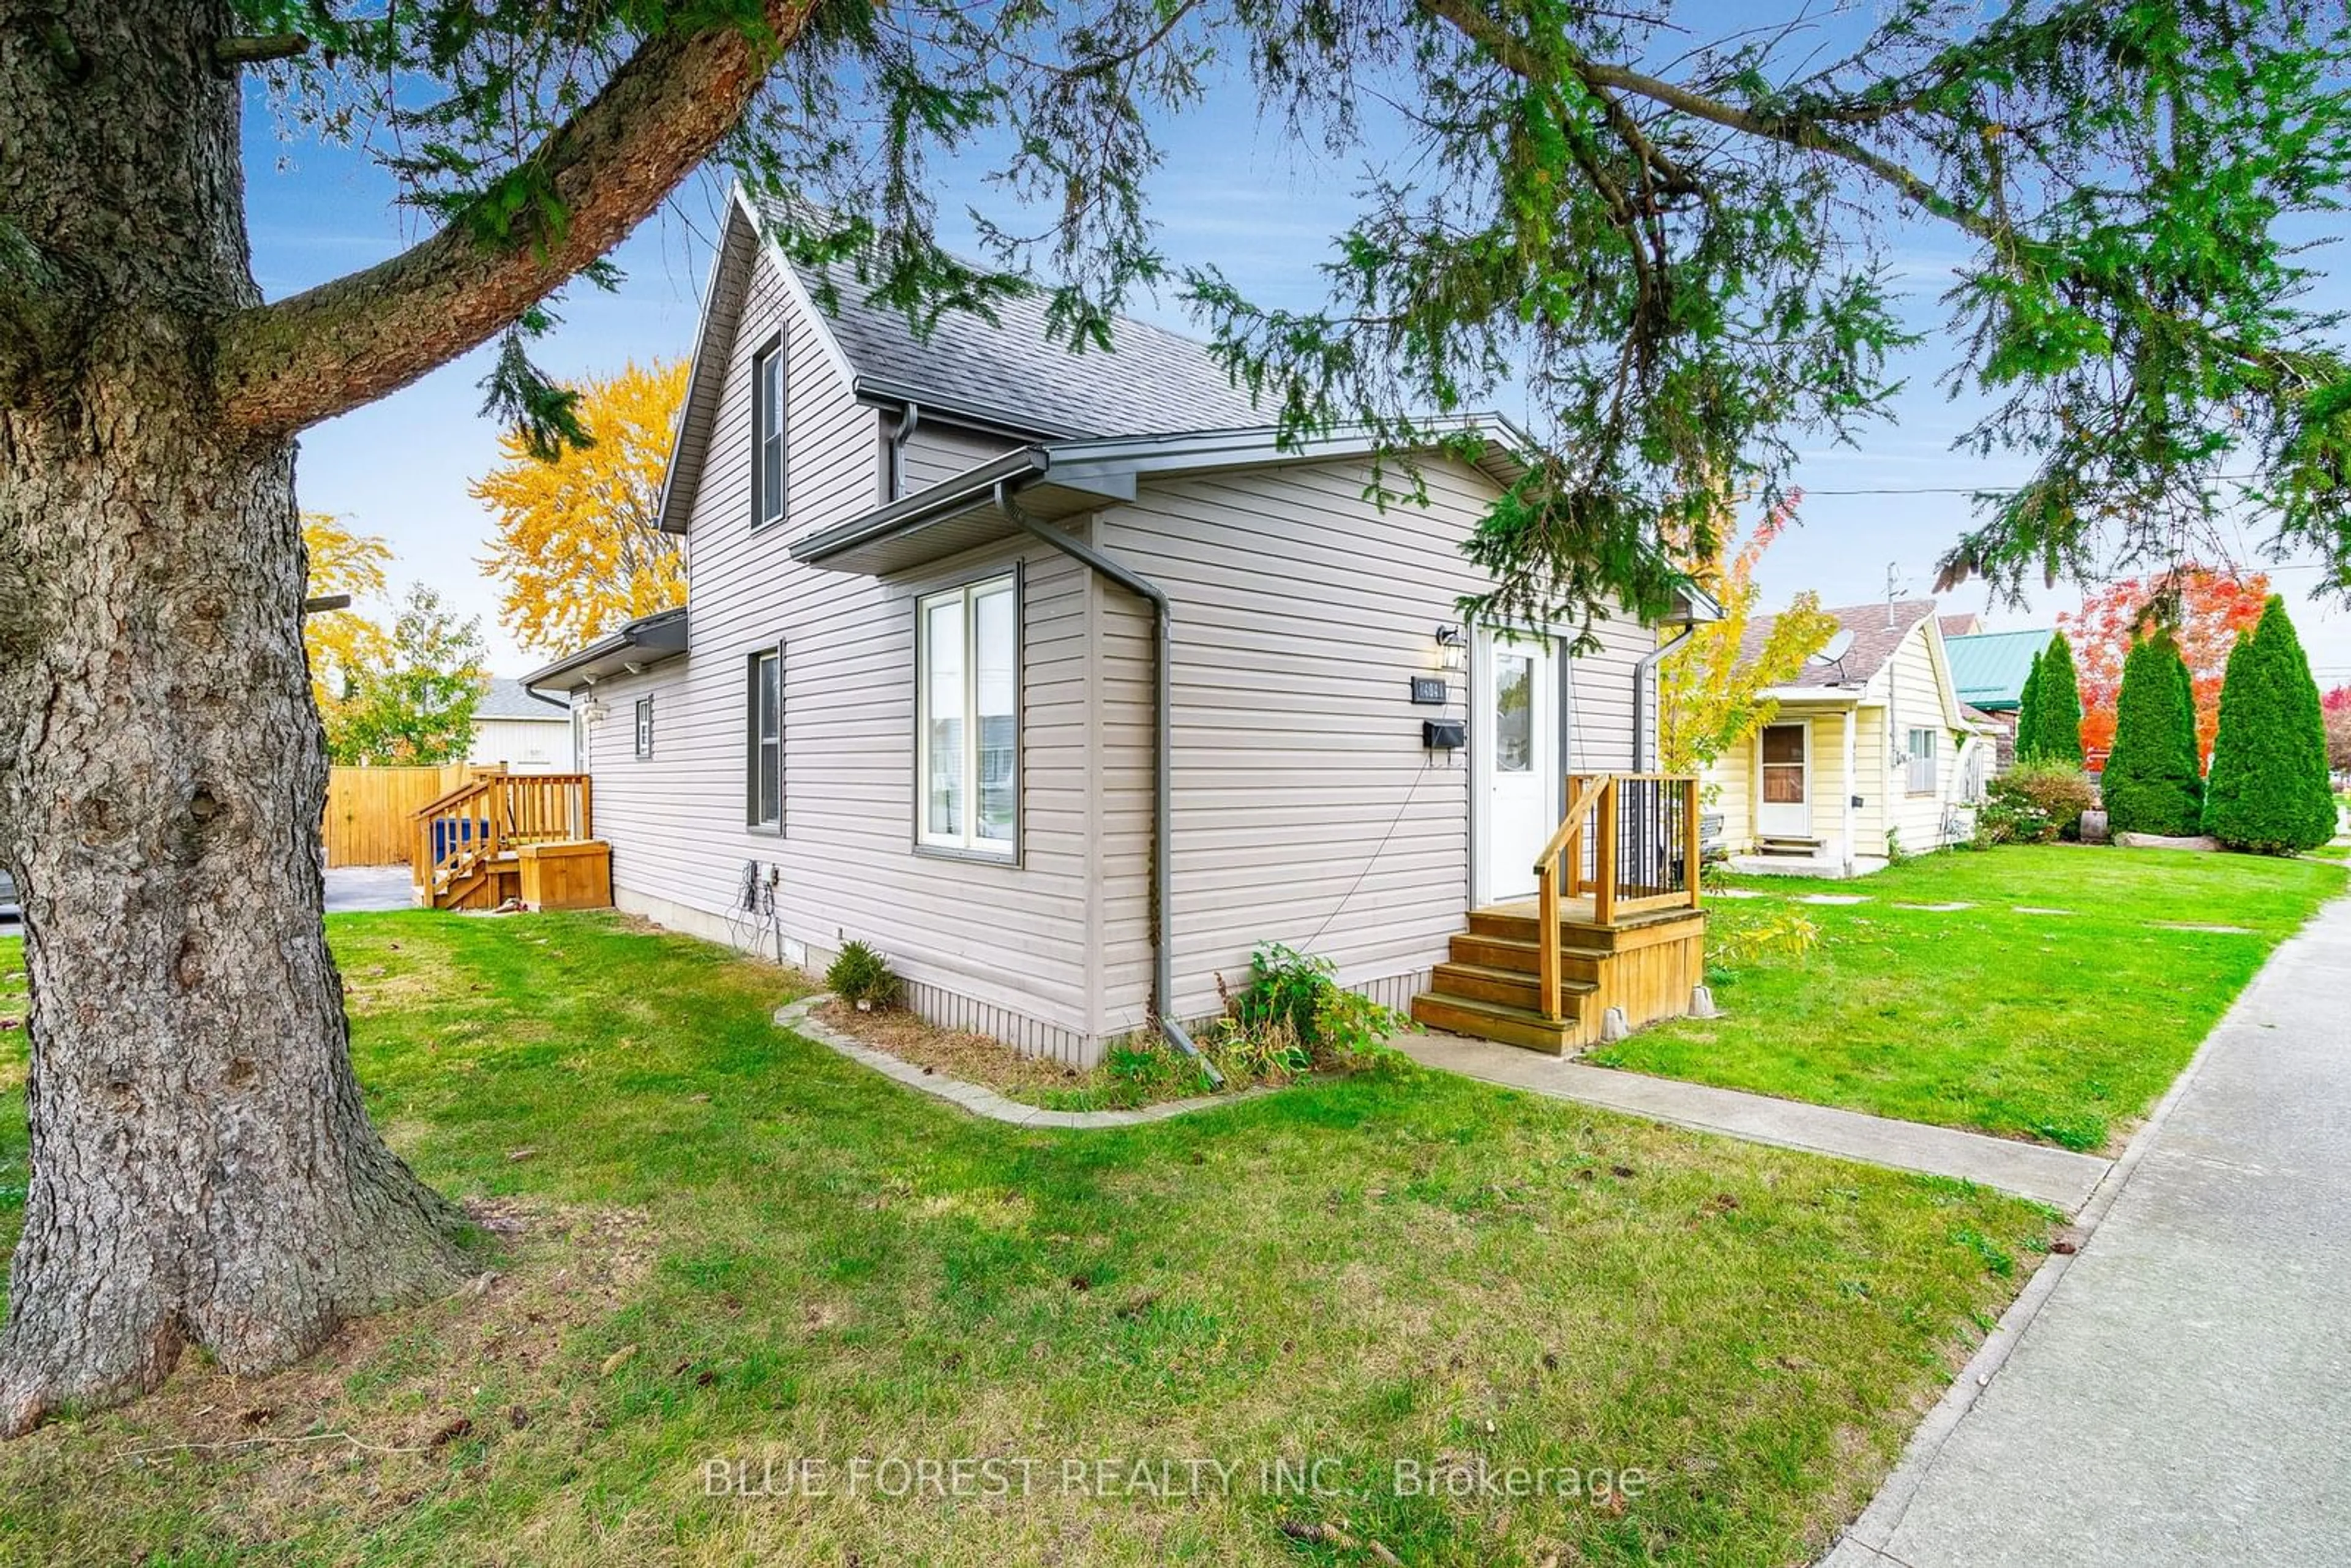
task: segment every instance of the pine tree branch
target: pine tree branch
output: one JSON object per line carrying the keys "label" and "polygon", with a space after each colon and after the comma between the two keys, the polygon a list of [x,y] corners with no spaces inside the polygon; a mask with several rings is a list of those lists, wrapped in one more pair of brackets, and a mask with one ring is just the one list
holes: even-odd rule
{"label": "pine tree branch", "polygon": [[[1593,89],[1608,89],[1644,99],[1699,120],[1793,148],[1827,154],[1859,168],[1928,212],[1976,237],[1997,244],[2009,236],[2006,225],[1956,201],[1900,162],[1827,130],[1814,120],[1760,116],[1740,107],[1643,73],[1574,57],[1566,63]],[[1458,0],[1434,0],[1450,5]]]}
{"label": "pine tree branch", "polygon": [[1840,159],[1888,185],[1926,210],[1980,239],[1997,243],[2007,235],[2005,226],[1943,193],[1926,179],[1891,159],[1808,120],[1767,117],[1688,88],[1625,68],[1595,61],[1567,48],[1556,63],[1548,61],[1499,21],[1468,0],[1418,0],[1426,12],[1451,26],[1513,74],[1537,82],[1564,70],[1572,73],[1607,105],[1612,92],[1643,99],[1687,116],[1753,137]]}
{"label": "pine tree branch", "polygon": [[619,242],[711,153],[759,92],[774,57],[799,38],[814,0],[767,0],[768,40],[729,24],[650,39],[613,73],[601,90],[538,148],[520,171],[565,214],[552,226],[532,201],[486,238],[461,217],[395,257],[273,304],[241,312],[222,328],[214,381],[229,424],[256,435],[286,434],[380,398],[489,340]]}
{"label": "pine tree branch", "polygon": [[215,62],[225,68],[234,69],[245,65],[266,63],[297,57],[308,52],[312,40],[301,33],[282,33],[270,35],[235,36],[223,38],[214,45],[213,53]]}
{"label": "pine tree branch", "polygon": [[[2019,235],[2006,214],[1982,212],[1951,196],[1898,161],[1827,129],[1820,119],[1808,116],[1770,116],[1628,68],[1594,61],[1564,46],[1553,63],[1472,0],[1417,0],[1426,13],[1450,25],[1511,73],[1534,81],[1554,78],[1562,70],[1574,74],[1609,110],[1616,107],[1610,93],[1642,99],[1676,112],[1754,138],[1834,158],[1878,181],[1934,216],[1984,242],[2013,261],[2020,250]],[[2266,377],[2279,397],[2304,392],[2313,381],[2301,356],[2210,330],[2189,318],[2166,310],[2256,375]],[[1647,156],[1612,113],[1609,122],[1637,157]],[[2074,272],[2071,280],[2101,292],[2111,292]]]}

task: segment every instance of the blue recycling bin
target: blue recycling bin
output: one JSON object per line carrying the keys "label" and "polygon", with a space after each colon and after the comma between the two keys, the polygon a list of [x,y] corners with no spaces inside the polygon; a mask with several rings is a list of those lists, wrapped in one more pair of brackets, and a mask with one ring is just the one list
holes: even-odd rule
{"label": "blue recycling bin", "polygon": [[432,825],[432,850],[434,865],[445,862],[455,852],[469,846],[474,837],[475,821],[469,817],[435,819]]}

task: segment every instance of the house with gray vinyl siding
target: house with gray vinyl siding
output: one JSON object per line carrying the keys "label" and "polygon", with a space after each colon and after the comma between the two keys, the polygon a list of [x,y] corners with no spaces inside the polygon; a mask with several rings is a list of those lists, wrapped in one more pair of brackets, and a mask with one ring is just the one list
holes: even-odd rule
{"label": "house with gray vinyl siding", "polygon": [[1376,500],[1371,444],[1343,434],[1290,451],[1199,344],[1136,321],[1118,324],[1114,353],[1071,356],[1047,342],[1040,301],[1010,301],[993,321],[950,314],[925,337],[840,277],[803,272],[769,242],[754,204],[737,197],[713,267],[660,523],[684,540],[689,603],[617,632],[529,677],[532,687],[573,702],[618,904],[666,925],[719,939],[772,941],[784,957],[819,967],[849,937],[882,950],[923,1016],[1081,1064],[1131,1030],[1217,1011],[1217,975],[1237,976],[1262,941],[1328,956],[1343,981],[1399,1007],[1427,987],[1472,908],[1529,894],[1534,857],[1561,821],[1568,774],[1652,767],[1656,628],[1625,615],[1589,628],[1595,650],[1569,656],[1583,626],[1458,629],[1456,600],[1484,585],[1459,549],[1526,447],[1500,421],[1470,421],[1476,455],[1425,457],[1426,504]]}

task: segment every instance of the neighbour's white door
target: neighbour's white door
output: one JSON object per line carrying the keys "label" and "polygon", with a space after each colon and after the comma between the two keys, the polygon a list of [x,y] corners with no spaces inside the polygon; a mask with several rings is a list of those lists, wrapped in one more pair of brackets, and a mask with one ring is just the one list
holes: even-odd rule
{"label": "neighbour's white door", "polygon": [[1810,794],[1809,723],[1766,725],[1760,733],[1761,788],[1757,810],[1757,832],[1763,837],[1812,837]]}
{"label": "neighbour's white door", "polygon": [[1534,891],[1533,861],[1555,829],[1561,776],[1557,675],[1553,641],[1546,637],[1515,640],[1483,629],[1478,633],[1473,681],[1477,693],[1471,736],[1476,824],[1481,871],[1478,897],[1486,902],[1531,896]]}

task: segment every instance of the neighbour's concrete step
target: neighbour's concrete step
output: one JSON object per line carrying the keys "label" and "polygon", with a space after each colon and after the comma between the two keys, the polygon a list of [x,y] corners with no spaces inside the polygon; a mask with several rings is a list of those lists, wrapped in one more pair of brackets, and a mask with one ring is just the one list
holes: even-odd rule
{"label": "neighbour's concrete step", "polygon": [[1426,1027],[1494,1040],[1556,1056],[1564,1056],[1569,1040],[1579,1027],[1574,1019],[1549,1020],[1531,1009],[1463,998],[1423,993],[1412,998],[1411,1017]]}
{"label": "neighbour's concrete step", "polygon": [[[1540,973],[1540,948],[1531,929],[1522,938],[1462,933],[1449,939],[1449,956],[1455,963],[1510,971],[1532,977]],[[1592,948],[1563,946],[1560,953],[1562,980],[1597,981],[1606,953]]]}
{"label": "neighbour's concrete step", "polygon": [[[1541,986],[1536,975],[1517,969],[1471,963],[1447,962],[1434,967],[1431,992],[1444,997],[1499,1003],[1531,1011],[1539,1010]],[[1559,984],[1562,1009],[1567,1018],[1581,1018],[1581,1001],[1597,991],[1597,985],[1589,978],[1562,978]]]}
{"label": "neighbour's concrete step", "polygon": [[1817,838],[1792,836],[1761,836],[1757,841],[1756,853],[1762,855],[1810,858],[1819,854],[1824,841]]}

